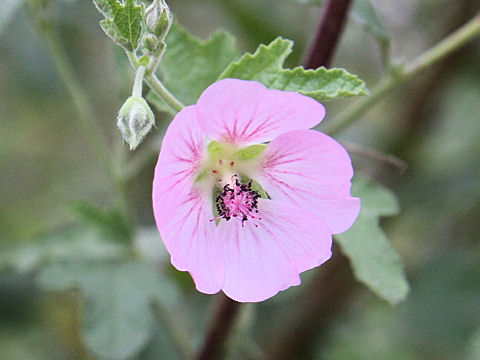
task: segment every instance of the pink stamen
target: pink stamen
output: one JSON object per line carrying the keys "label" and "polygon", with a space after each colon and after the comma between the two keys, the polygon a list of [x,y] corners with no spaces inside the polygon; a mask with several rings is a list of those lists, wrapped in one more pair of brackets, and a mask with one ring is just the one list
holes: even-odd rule
{"label": "pink stamen", "polygon": [[[244,226],[244,222],[250,219],[262,220],[255,214],[258,213],[257,207],[259,198],[261,197],[258,192],[252,189],[252,183],[251,181],[245,184],[241,184],[235,175],[232,179],[232,184],[228,184],[224,186],[222,192],[216,197],[216,208],[219,216],[209,221],[215,221],[224,218],[227,222],[232,218],[239,218],[242,222],[242,226]],[[253,224],[258,227],[257,223]]]}

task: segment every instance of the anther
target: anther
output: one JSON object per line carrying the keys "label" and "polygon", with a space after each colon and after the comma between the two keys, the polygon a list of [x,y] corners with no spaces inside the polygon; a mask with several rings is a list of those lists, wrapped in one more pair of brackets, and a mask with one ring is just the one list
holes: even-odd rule
{"label": "anther", "polygon": [[[256,215],[258,212],[258,200],[261,196],[258,192],[252,189],[252,180],[244,184],[240,183],[237,176],[233,175],[231,184],[226,184],[216,198],[216,209],[219,216],[211,220],[212,221],[223,218],[228,222],[232,217],[241,220],[243,227],[245,221],[252,219],[261,220],[261,218]],[[258,224],[254,223],[257,228]]]}

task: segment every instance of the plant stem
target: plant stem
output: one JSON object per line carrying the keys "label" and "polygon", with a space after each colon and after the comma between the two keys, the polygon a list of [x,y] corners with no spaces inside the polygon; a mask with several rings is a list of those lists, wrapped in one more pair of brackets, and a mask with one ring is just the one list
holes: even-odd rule
{"label": "plant stem", "polygon": [[124,189],[124,185],[114,166],[106,140],[103,136],[100,128],[96,122],[94,112],[86,94],[83,89],[77,77],[61,41],[52,24],[43,21],[38,24],[39,33],[41,33],[49,49],[51,56],[60,75],[60,77],[71,97],[74,105],[79,115],[82,130],[85,136],[92,147],[95,155],[102,166],[108,179],[114,190],[114,194],[119,207],[127,219],[128,208]]}
{"label": "plant stem", "polygon": [[142,97],[142,93],[143,83],[144,78],[146,69],[144,65],[137,67],[137,70],[132,91],[132,96],[135,97]]}
{"label": "plant stem", "polygon": [[480,34],[480,13],[456,31],[422,54],[409,62],[402,68],[393,71],[373,89],[370,96],[357,102],[352,106],[348,108],[337,117],[333,119],[331,123],[323,127],[323,131],[329,134],[334,134],[339,132],[360,118],[363,114],[384,97],[393,89],[449,55],[460,47]]}
{"label": "plant stem", "polygon": [[329,0],[326,6],[325,12],[318,25],[317,31],[304,62],[304,67],[307,69],[315,69],[321,66],[328,66],[332,59],[340,37],[341,36],[352,0]]}
{"label": "plant stem", "polygon": [[184,105],[171,94],[165,87],[161,81],[157,78],[155,74],[151,74],[146,76],[145,81],[153,92],[155,92],[158,96],[162,98],[169,107],[176,112],[181,111],[184,107]]}
{"label": "plant stem", "polygon": [[[154,92],[176,113],[180,111],[184,108],[184,105],[169,92],[163,84],[156,76],[154,73],[147,73],[144,80],[148,85],[153,92]],[[127,52],[127,55],[133,68],[136,69],[140,66],[138,60],[133,52]]]}
{"label": "plant stem", "polygon": [[234,301],[227,297],[221,292],[219,296],[208,332],[205,338],[201,348],[194,360],[221,360],[224,356],[223,352],[225,343],[236,319],[240,309],[240,303]]}

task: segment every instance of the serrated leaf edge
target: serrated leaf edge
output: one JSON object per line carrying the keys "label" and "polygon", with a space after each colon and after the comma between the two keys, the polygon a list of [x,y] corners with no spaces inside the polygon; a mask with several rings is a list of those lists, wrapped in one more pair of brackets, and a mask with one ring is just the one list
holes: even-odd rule
{"label": "serrated leaf edge", "polygon": [[228,77],[229,72],[231,72],[236,66],[240,66],[242,62],[255,61],[255,57],[266,51],[269,51],[277,46],[286,46],[283,52],[283,55],[276,59],[269,64],[271,65],[264,68],[267,69],[271,67],[274,63],[278,61],[278,69],[283,70],[282,66],[285,60],[290,54],[292,52],[293,40],[285,39],[280,36],[276,38],[268,45],[262,44],[259,45],[254,53],[247,53],[243,55],[240,59],[230,64],[219,77],[218,80]]}

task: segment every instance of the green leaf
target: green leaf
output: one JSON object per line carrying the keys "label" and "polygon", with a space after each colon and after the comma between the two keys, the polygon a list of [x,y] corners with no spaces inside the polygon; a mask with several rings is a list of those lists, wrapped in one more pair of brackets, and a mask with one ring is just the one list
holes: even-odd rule
{"label": "green leaf", "polygon": [[144,17],[144,7],[141,5],[137,5],[136,0],[125,0],[122,2],[115,0],[93,0],[96,7],[106,18],[100,22],[102,28],[109,37],[119,45],[126,49],[126,50],[133,51],[138,47],[139,40],[142,34],[142,24]]}
{"label": "green leaf", "polygon": [[354,3],[351,15],[352,20],[358,25],[362,27],[365,31],[373,36],[379,40],[389,42],[389,33],[377,13],[370,0],[356,0]]}
{"label": "green leaf", "polygon": [[326,1],[324,0],[294,0],[297,1],[299,3],[315,6],[319,6],[323,4]]}
{"label": "green leaf", "polygon": [[474,360],[480,360],[480,328],[478,328],[473,334],[472,338],[471,336],[471,341],[469,359]]}
{"label": "green leaf", "polygon": [[355,0],[350,16],[353,22],[376,40],[380,47],[382,54],[384,65],[388,65],[390,61],[390,35],[377,13],[370,0]]}
{"label": "green leaf", "polygon": [[99,237],[97,233],[85,228],[70,228],[62,231],[49,234],[32,242],[21,244],[15,247],[9,246],[0,248],[0,270],[14,270],[20,272],[29,272],[37,270],[42,266],[53,261],[63,261],[67,262],[83,260],[99,261],[104,260],[118,259],[125,256],[125,247],[109,242],[104,241]]}
{"label": "green leaf", "polygon": [[95,263],[78,262],[53,265],[40,272],[37,278],[37,284],[43,289],[53,291],[62,291],[73,288],[79,289],[85,298],[83,316],[83,338],[87,347],[98,357],[113,360],[120,360],[129,359],[140,351],[146,344],[152,335],[154,315],[152,311],[152,302],[167,298],[175,299],[175,288],[169,288],[157,272],[145,264],[136,262],[114,263]]}
{"label": "green leaf", "polygon": [[120,210],[116,208],[115,209],[105,210],[93,204],[82,201],[70,202],[70,206],[74,213],[78,218],[81,221],[98,231],[101,238],[107,240],[118,243],[129,243],[132,238],[131,228],[128,220]]}
{"label": "green leaf", "polygon": [[340,244],[343,251],[349,258],[356,278],[369,287],[372,291],[392,304],[396,304],[404,299],[409,291],[409,287],[399,255],[391,245],[379,224],[379,217],[397,214],[399,209],[395,195],[390,191],[356,175],[353,183],[352,194],[361,198],[362,206],[359,217],[351,229],[344,233],[335,236]]}
{"label": "green leaf", "polygon": [[246,54],[239,60],[233,63],[221,74],[220,79],[227,78],[235,78],[247,80],[256,80],[273,89],[298,92],[311,97],[319,101],[323,101],[360,95],[366,95],[368,92],[363,81],[356,76],[349,73],[345,70],[336,68],[330,69],[321,68],[314,70],[306,70],[301,67],[290,69],[283,69],[283,64],[285,60],[291,52],[293,42],[279,37],[272,42],[268,46],[260,45],[254,54]]}
{"label": "green leaf", "polygon": [[18,8],[23,4],[24,0],[2,0],[0,3],[0,33],[6,26],[15,13]]}
{"label": "green leaf", "polygon": [[[239,56],[238,50],[236,49],[235,40],[230,34],[224,32],[218,31],[213,34],[205,41],[191,35],[183,28],[177,25],[171,27],[169,34],[166,37],[167,48],[161,63],[158,69],[158,74],[167,88],[186,105],[190,105],[195,103],[202,92],[217,79],[221,72],[234,60]],[[168,110],[154,94],[150,93],[149,98],[155,105],[163,110]]]}

